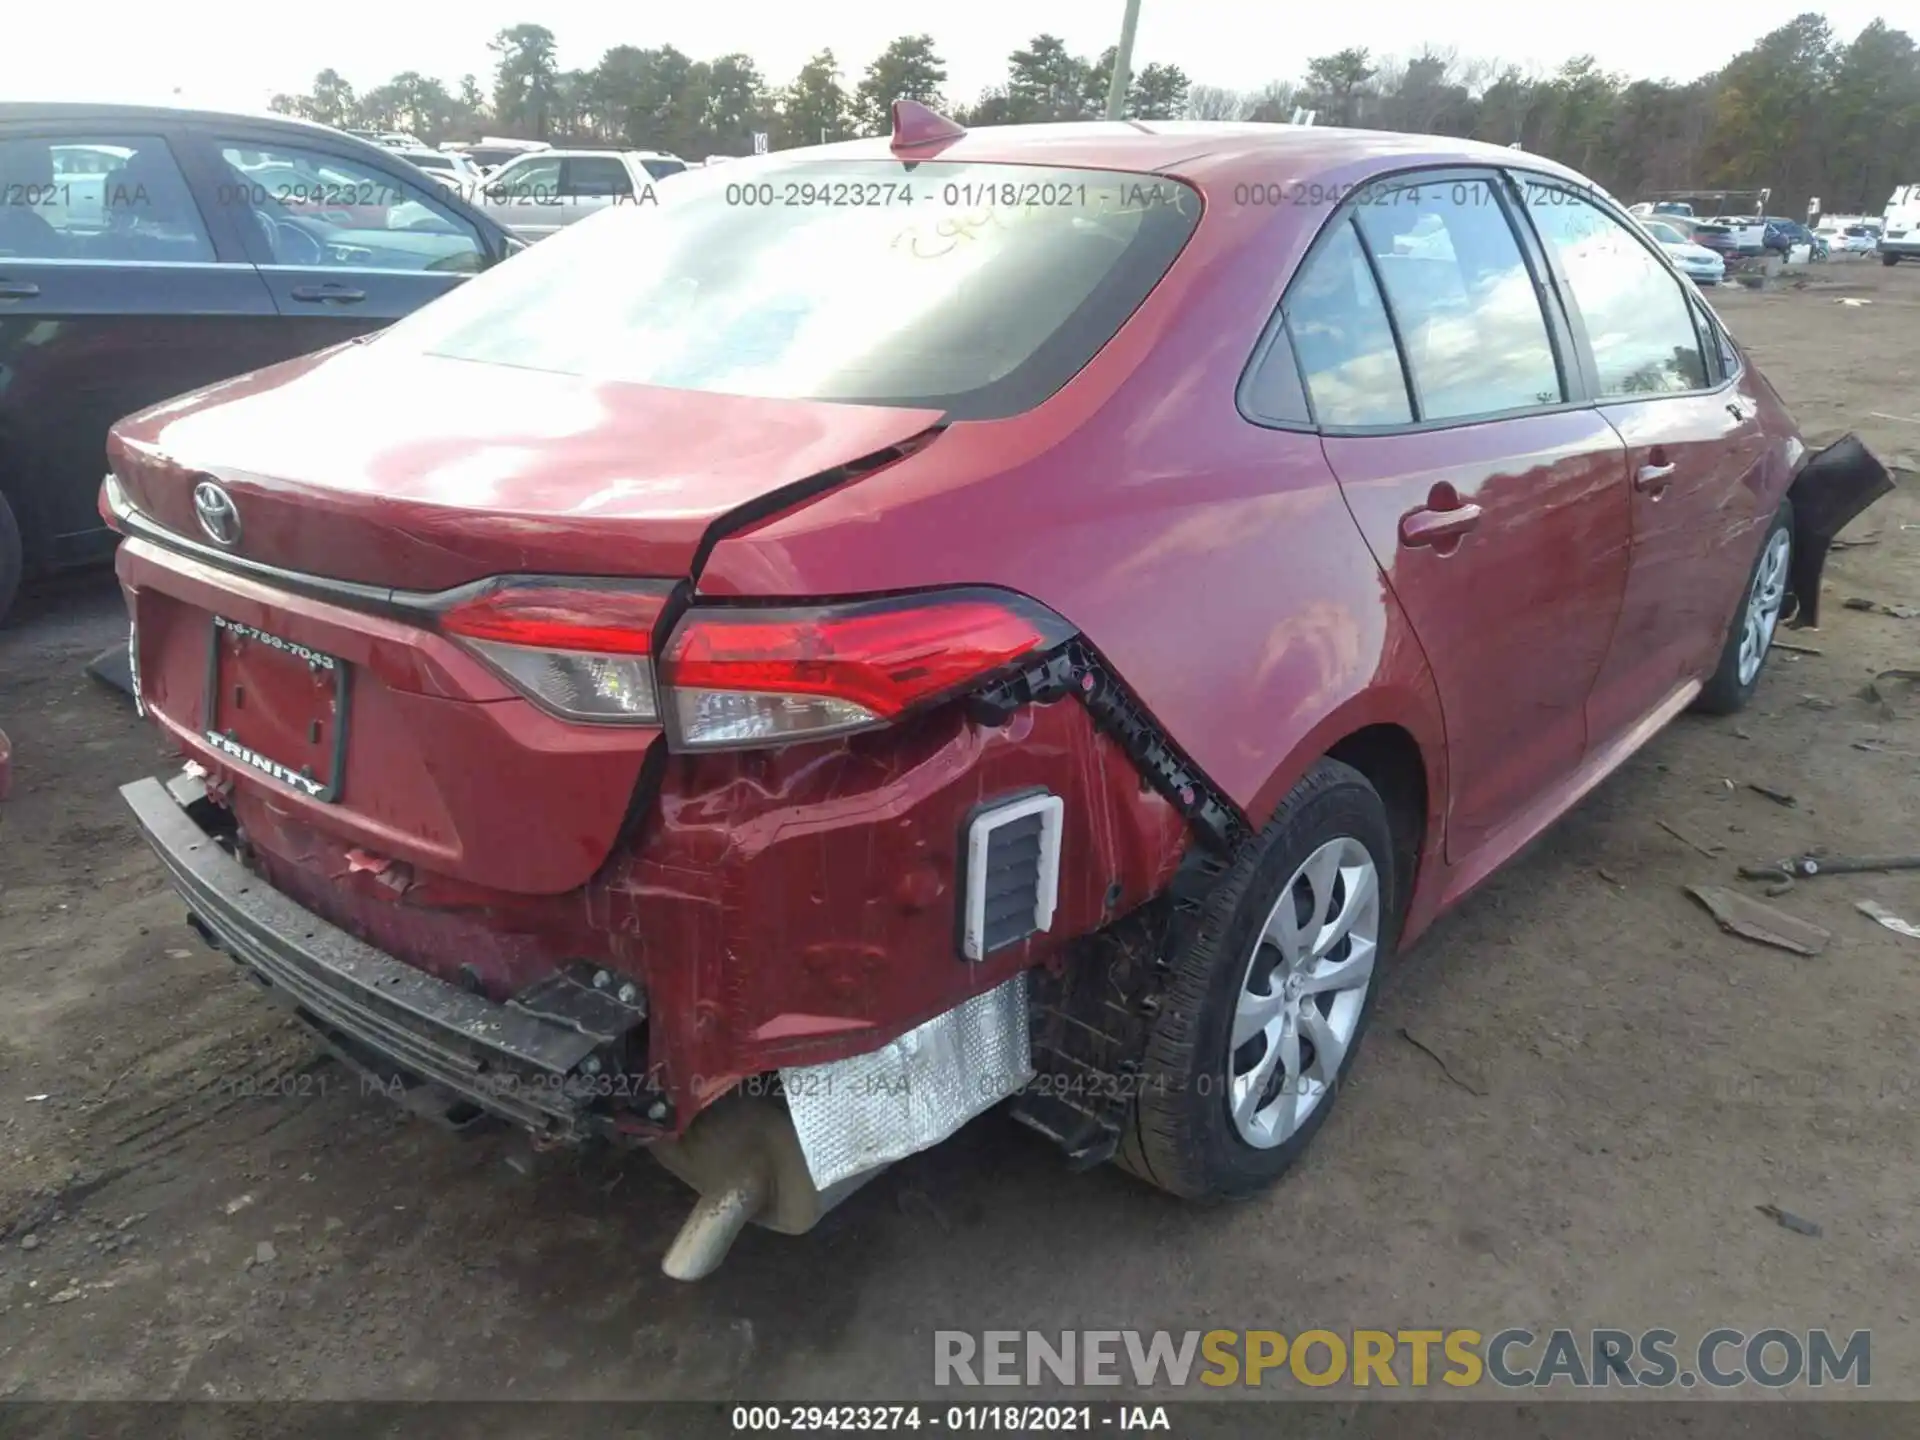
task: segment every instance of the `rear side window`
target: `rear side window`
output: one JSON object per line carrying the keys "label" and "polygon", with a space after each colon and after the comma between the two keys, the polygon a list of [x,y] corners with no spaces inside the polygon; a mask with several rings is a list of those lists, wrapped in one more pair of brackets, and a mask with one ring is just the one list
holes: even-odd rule
{"label": "rear side window", "polygon": [[551,202],[561,194],[561,158],[551,157],[511,164],[487,190],[488,198],[524,201]]}
{"label": "rear side window", "polygon": [[575,157],[565,161],[565,193],[570,196],[587,197],[624,196],[633,194],[631,181],[624,163],[620,159],[609,157]]}
{"label": "rear side window", "polygon": [[659,207],[613,206],[405,319],[381,341],[453,358],[617,381],[733,394],[938,409],[955,419],[992,418],[1024,411],[1051,395],[1103,347],[1163,276],[1198,222],[1197,194],[1167,177],[1025,166],[803,160],[693,170],[661,190]]}
{"label": "rear side window", "polygon": [[1317,423],[1322,425],[1359,426],[1407,423],[1413,418],[1399,356],[1381,297],[1350,218],[1321,242],[1288,288],[1282,309]]}
{"label": "rear side window", "polygon": [[639,162],[650,178],[657,180],[686,171],[688,167],[683,161],[672,159],[646,159]]}
{"label": "rear side window", "polygon": [[1355,212],[1399,331],[1422,420],[1455,419],[1555,404],[1564,400],[1560,374],[1537,290],[1504,211],[1486,180],[1424,181],[1367,193]]}
{"label": "rear side window", "polygon": [[1623,398],[1685,392],[1707,385],[1707,369],[1682,282],[1628,229],[1581,195],[1559,187],[1532,182],[1525,183],[1526,206],[1538,233],[1563,269],[1592,348],[1601,398]]}
{"label": "rear side window", "polygon": [[214,261],[215,254],[202,217],[167,143],[157,136],[78,132],[64,136],[0,140],[0,258],[95,260],[126,263]]}

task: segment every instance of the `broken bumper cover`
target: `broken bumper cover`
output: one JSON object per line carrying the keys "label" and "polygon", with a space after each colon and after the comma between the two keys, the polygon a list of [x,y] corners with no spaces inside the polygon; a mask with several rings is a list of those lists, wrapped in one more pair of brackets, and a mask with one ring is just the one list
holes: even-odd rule
{"label": "broken bumper cover", "polygon": [[580,1140],[595,1130],[594,1085],[580,1074],[604,1041],[454,987],[354,938],[276,891],[243,866],[201,827],[160,780],[146,779],[122,787],[121,796],[205,931],[357,1065],[378,1075],[382,1062],[498,1116],[555,1139]]}
{"label": "broken bumper cover", "polygon": [[905,1033],[875,1051],[840,1061],[781,1070],[782,1085],[811,1179],[821,1189],[928,1148],[950,1136],[968,1121],[1019,1090],[1033,1075],[1027,996],[1028,977],[1024,972]]}

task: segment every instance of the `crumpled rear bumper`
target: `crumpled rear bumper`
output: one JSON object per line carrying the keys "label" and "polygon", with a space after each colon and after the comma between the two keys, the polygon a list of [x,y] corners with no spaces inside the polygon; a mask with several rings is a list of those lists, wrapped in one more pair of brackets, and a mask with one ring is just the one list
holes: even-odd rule
{"label": "crumpled rear bumper", "polygon": [[596,1101],[604,1095],[611,1062],[604,1040],[460,989],[367,945],[294,902],[248,871],[202,827],[159,779],[146,779],[121,787],[122,796],[206,935],[242,964],[362,1071],[381,1078],[383,1090],[394,1093],[385,1077],[399,1072],[554,1140],[579,1140],[598,1128]]}

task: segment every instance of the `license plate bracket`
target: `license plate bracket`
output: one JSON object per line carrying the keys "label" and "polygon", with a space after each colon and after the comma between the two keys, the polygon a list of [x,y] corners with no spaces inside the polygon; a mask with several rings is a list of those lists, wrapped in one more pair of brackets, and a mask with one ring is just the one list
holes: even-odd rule
{"label": "license plate bracket", "polygon": [[341,790],[346,749],[350,666],[340,658],[219,615],[211,616],[203,733],[206,743],[227,759],[273,778],[297,793],[324,804],[337,801]]}

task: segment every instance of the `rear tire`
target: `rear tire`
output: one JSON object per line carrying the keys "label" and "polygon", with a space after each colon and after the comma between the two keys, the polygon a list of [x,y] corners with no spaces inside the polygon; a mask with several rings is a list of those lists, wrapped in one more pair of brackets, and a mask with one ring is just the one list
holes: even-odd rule
{"label": "rear tire", "polygon": [[1881,257],[1883,265],[1891,267],[1898,264],[1901,258],[1898,254],[1883,252]]}
{"label": "rear tire", "polygon": [[1790,501],[1783,499],[1771,522],[1749,573],[1716,669],[1693,706],[1702,713],[1721,715],[1736,713],[1747,705],[1756,689],[1780,619],[1792,557],[1793,513]]}
{"label": "rear tire", "polygon": [[4,495],[0,495],[0,624],[4,624],[17,593],[23,570],[23,555],[21,538],[16,518]]}
{"label": "rear tire", "polygon": [[1387,808],[1366,776],[1344,763],[1324,758],[1294,787],[1262,833],[1214,887],[1196,932],[1181,952],[1168,956],[1173,969],[1149,1033],[1139,1085],[1116,1161],[1143,1180],[1187,1199],[1218,1200],[1250,1196],[1274,1182],[1299,1158],[1328,1116],[1365,1033],[1383,967],[1397,938],[1400,900]]}

